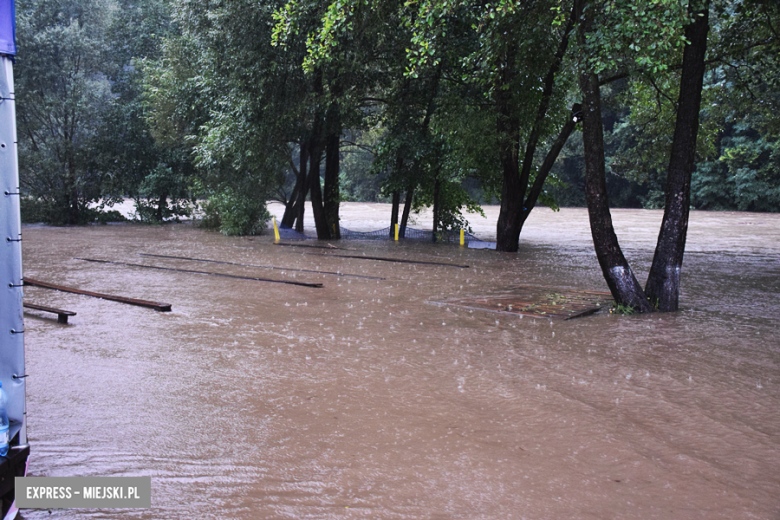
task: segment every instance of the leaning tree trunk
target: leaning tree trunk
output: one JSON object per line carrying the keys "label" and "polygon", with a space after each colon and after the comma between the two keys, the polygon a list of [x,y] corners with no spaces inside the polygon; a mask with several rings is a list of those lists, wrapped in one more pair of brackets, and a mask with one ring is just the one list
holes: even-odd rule
{"label": "leaning tree trunk", "polygon": [[[497,251],[517,252],[519,245],[519,237],[524,223],[533,207],[528,205],[526,200],[529,182],[535,155],[554,90],[556,76],[559,70],[568,47],[570,34],[574,26],[573,11],[549,68],[544,78],[542,94],[533,126],[526,142],[524,158],[521,166],[509,165],[508,161],[519,161],[519,131],[511,127],[516,123],[519,129],[519,122],[510,120],[509,114],[512,103],[511,89],[501,91],[498,96],[499,123],[498,134],[504,133],[512,139],[502,144],[501,161],[504,174],[499,219],[497,229]],[[549,171],[542,176],[542,181],[536,194],[528,193],[528,199],[533,198],[534,205]],[[502,77],[502,82],[507,83],[512,79]],[[509,145],[517,150],[509,153]],[[514,54],[510,53],[508,59],[514,59]],[[508,65],[507,71],[513,70],[512,65]],[[500,119],[504,120],[503,126]]]}
{"label": "leaning tree trunk", "polygon": [[[585,70],[581,71],[580,84],[583,96],[583,134],[585,165],[585,192],[594,247],[604,277],[617,304],[632,308],[640,312],[649,312],[653,310],[622,252],[613,228],[607,195],[603,132],[599,80],[589,65],[584,65]],[[575,0],[580,8],[576,10],[581,17],[579,32],[580,44],[584,46],[587,32],[592,28],[592,14],[585,7],[587,0]]]}
{"label": "leaning tree trunk", "polygon": [[287,227],[291,228],[295,220],[295,216],[297,211],[297,200],[299,189],[299,179],[300,175],[298,171],[295,171],[296,177],[296,184],[289,198],[285,203],[285,209],[281,221],[281,225]]}
{"label": "leaning tree trunk", "polygon": [[565,124],[548,152],[543,163],[537,172],[535,180],[528,193],[523,210],[520,223],[520,233],[525,222],[534,208],[543,189],[546,180],[560,152],[576,126],[576,122],[574,118],[575,113],[579,113],[578,104],[572,110],[572,116]]}
{"label": "leaning tree trunk", "polygon": [[407,227],[415,189],[415,185],[410,185],[407,189],[404,208],[402,215],[401,223],[399,233],[399,238],[405,238],[405,234]]}
{"label": "leaning tree trunk", "polygon": [[[688,43],[684,50],[676,123],[669,166],[667,171],[665,210],[654,256],[646,287],[646,296],[662,311],[673,311],[678,310],[680,278],[687,233],[689,215],[691,178],[695,165],[695,155],[701,103],[708,29],[709,0],[698,11],[693,13],[694,21],[686,27],[685,34]],[[689,12],[700,2],[689,0]]]}
{"label": "leaning tree trunk", "polygon": [[[300,211],[300,207],[305,202],[306,188],[306,179],[308,156],[307,148],[305,144],[305,140],[302,139],[300,149],[300,162],[297,171],[292,164],[296,177],[296,184],[294,188],[289,201],[286,207],[282,220],[282,225],[291,229]],[[301,223],[304,217],[301,215]]]}

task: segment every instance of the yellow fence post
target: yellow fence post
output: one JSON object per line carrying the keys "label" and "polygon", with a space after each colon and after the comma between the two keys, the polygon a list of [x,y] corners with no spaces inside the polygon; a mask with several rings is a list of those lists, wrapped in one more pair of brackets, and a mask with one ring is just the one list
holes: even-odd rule
{"label": "yellow fence post", "polygon": [[395,225],[395,241],[398,241],[399,239],[399,226],[397,222]]}
{"label": "yellow fence post", "polygon": [[465,244],[464,230],[462,228],[460,231],[460,246],[464,246]]}
{"label": "yellow fence post", "polygon": [[280,236],[279,231],[275,220],[275,216],[271,219],[273,220],[274,234],[275,238],[275,242],[279,242],[280,240]]}

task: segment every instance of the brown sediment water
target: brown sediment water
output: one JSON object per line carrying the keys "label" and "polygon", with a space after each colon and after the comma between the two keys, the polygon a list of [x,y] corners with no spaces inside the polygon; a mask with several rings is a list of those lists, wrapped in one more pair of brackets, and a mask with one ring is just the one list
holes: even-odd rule
{"label": "brown sediment water", "polygon": [[[304,250],[272,246],[272,237],[230,238],[185,225],[66,228],[24,226],[25,275],[83,289],[172,303],[173,311],[166,313],[32,287],[25,288],[25,300],[78,312],[67,326],[35,313],[25,314],[31,476],[152,476],[151,510],[79,510],[23,511],[24,518],[438,519],[581,518],[704,519],[779,518],[780,506],[780,342],[777,338],[780,302],[780,215],[692,212],[679,313],[638,316],[599,314],[566,322],[434,305],[427,302],[495,294],[519,285],[595,291],[606,290],[591,246],[585,210],[536,211],[528,222],[517,255],[423,243],[349,242],[350,254],[470,265],[464,269],[301,254]],[[378,280],[275,271],[275,275],[325,285],[318,289],[74,260],[85,257],[186,269],[194,267],[185,260],[142,257],[139,252],[382,277]],[[619,238],[641,280],[645,278],[662,213],[619,209],[614,215]],[[386,227],[390,207],[345,205],[342,226],[362,218],[366,229]],[[247,277],[265,276],[261,269],[222,264],[212,270]]]}

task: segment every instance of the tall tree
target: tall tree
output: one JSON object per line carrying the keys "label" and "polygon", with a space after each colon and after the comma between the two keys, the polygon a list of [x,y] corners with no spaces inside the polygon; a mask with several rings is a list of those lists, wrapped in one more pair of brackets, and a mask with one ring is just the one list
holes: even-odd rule
{"label": "tall tree", "polygon": [[115,12],[107,33],[112,67],[107,73],[115,101],[105,119],[92,151],[98,164],[111,173],[111,188],[113,192],[131,196],[136,202],[136,214],[144,221],[158,221],[189,214],[188,187],[193,171],[190,149],[177,140],[166,141],[154,139],[146,116],[147,106],[144,100],[144,85],[145,65],[162,57],[162,43],[177,33],[170,19],[170,5],[168,0],[119,0],[120,9]]}
{"label": "tall tree", "polygon": [[106,32],[110,22],[111,7],[105,0],[26,0],[17,3],[17,35],[19,48],[16,87],[20,160],[20,181],[25,192],[47,204],[49,220],[57,223],[72,224],[84,223],[89,218],[88,205],[106,195],[105,186],[110,174],[95,165],[90,152],[101,126],[101,119],[110,109],[114,101],[106,74],[111,67]]}
{"label": "tall tree", "polygon": [[[676,116],[676,129],[672,142],[672,151],[667,186],[667,206],[653,266],[648,282],[648,295],[643,291],[621,251],[613,229],[608,205],[605,176],[603,130],[601,118],[599,71],[607,69],[603,57],[582,54],[580,83],[583,96],[583,135],[586,169],[586,197],[595,249],[605,278],[617,302],[640,312],[651,312],[656,303],[661,310],[676,310],[679,287],[679,273],[684,249],[690,193],[690,176],[693,171],[705,61],[709,6],[709,1],[691,0],[684,18],[686,20],[680,93]],[[604,32],[595,30],[595,23],[604,24],[609,9],[600,12],[592,2],[577,0],[576,11],[580,20],[579,43],[582,49],[610,48],[610,39],[602,40]],[[649,25],[659,25],[657,20],[646,17],[646,12],[665,7],[662,0],[651,0],[642,5],[632,5],[630,10],[641,13],[632,30]],[[639,56],[638,63],[654,68],[654,72],[669,68],[669,57],[674,54],[665,50],[653,56]],[[676,24],[674,12],[667,10],[672,16],[665,20],[661,17],[661,25],[673,34]],[[642,44],[640,39],[639,44],[631,43],[630,48],[635,50]],[[661,39],[661,45],[654,43],[650,48],[664,47]]]}
{"label": "tall tree", "polygon": [[[592,61],[583,58],[581,66],[580,83],[583,98],[582,105],[582,126],[585,161],[585,188],[591,231],[595,249],[602,273],[617,304],[632,308],[642,312],[649,312],[653,310],[622,252],[612,222],[607,195],[602,116],[601,107],[600,82]],[[594,29],[594,6],[587,0],[575,0],[575,16],[579,21],[578,38],[580,46],[585,47],[589,35]]]}
{"label": "tall tree", "polygon": [[[266,217],[265,203],[285,181],[295,143],[301,144],[306,131],[309,90],[300,71],[303,45],[281,49],[271,46],[272,14],[279,4],[242,1],[218,4],[192,0],[176,10],[174,18],[182,35],[167,39],[162,59],[148,67],[147,96],[151,107],[149,118],[156,142],[182,143],[193,155],[203,196],[212,197],[214,203],[208,206],[221,216],[213,221],[224,220],[232,230],[255,232],[264,227],[254,219]],[[229,214],[233,211],[244,213],[243,217]]]}
{"label": "tall tree", "polygon": [[695,167],[697,136],[698,132],[709,25],[710,0],[690,0],[688,8],[693,20],[685,29],[686,45],[684,50],[675,128],[666,185],[666,198],[664,215],[653,261],[646,286],[646,296],[660,311],[674,311],[678,309],[680,277],[687,233],[690,202],[691,177]]}
{"label": "tall tree", "polygon": [[[545,180],[561,148],[573,130],[575,125],[571,119],[563,126],[556,141],[542,165],[534,172],[537,146],[547,130],[548,122],[548,113],[556,85],[556,77],[560,69],[568,48],[570,34],[574,26],[574,17],[572,12],[560,33],[558,47],[549,62],[549,67],[545,73],[536,107],[536,114],[526,138],[522,160],[519,153],[521,147],[518,116],[511,116],[518,96],[514,91],[516,87],[510,78],[505,77],[517,66],[512,62],[516,59],[511,53],[507,53],[507,62],[501,70],[505,71],[496,90],[499,132],[505,136],[501,154],[501,160],[503,171],[503,185],[501,197],[501,206],[497,227],[497,250],[516,252],[519,246],[519,238],[523,225],[533,209],[542,191]],[[543,24],[545,18],[540,18]]]}

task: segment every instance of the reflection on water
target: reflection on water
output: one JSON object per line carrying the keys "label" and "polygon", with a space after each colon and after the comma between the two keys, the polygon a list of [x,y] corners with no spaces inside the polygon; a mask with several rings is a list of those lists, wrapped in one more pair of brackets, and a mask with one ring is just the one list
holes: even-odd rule
{"label": "reflection on water", "polygon": [[[780,386],[780,344],[776,338],[780,287],[780,218],[762,215],[732,216],[697,213],[692,218],[692,253],[686,257],[681,313],[630,317],[601,314],[571,321],[525,318],[430,305],[427,301],[487,294],[516,284],[605,291],[588,238],[555,239],[581,223],[577,209],[556,214],[540,212],[531,243],[514,255],[440,245],[349,242],[354,254],[470,264],[463,269],[311,255],[306,249],[274,247],[269,237],[229,238],[183,225],[158,227],[24,228],[26,276],[86,289],[172,303],[174,312],[166,313],[36,288],[25,288],[26,300],[79,312],[66,327],[26,313],[31,476],[152,476],[152,510],[24,511],[24,518],[354,518],[410,519],[431,518],[776,518],[780,509]],[[145,253],[385,277],[377,280],[213,264],[209,270],[239,275],[325,283],[319,289],[83,262],[78,256],[187,269],[201,268],[183,260],[141,257]],[[637,271],[646,272],[653,244],[624,241]],[[646,212],[619,214],[618,229],[645,228]],[[739,223],[751,218],[766,224],[754,238]]]}

